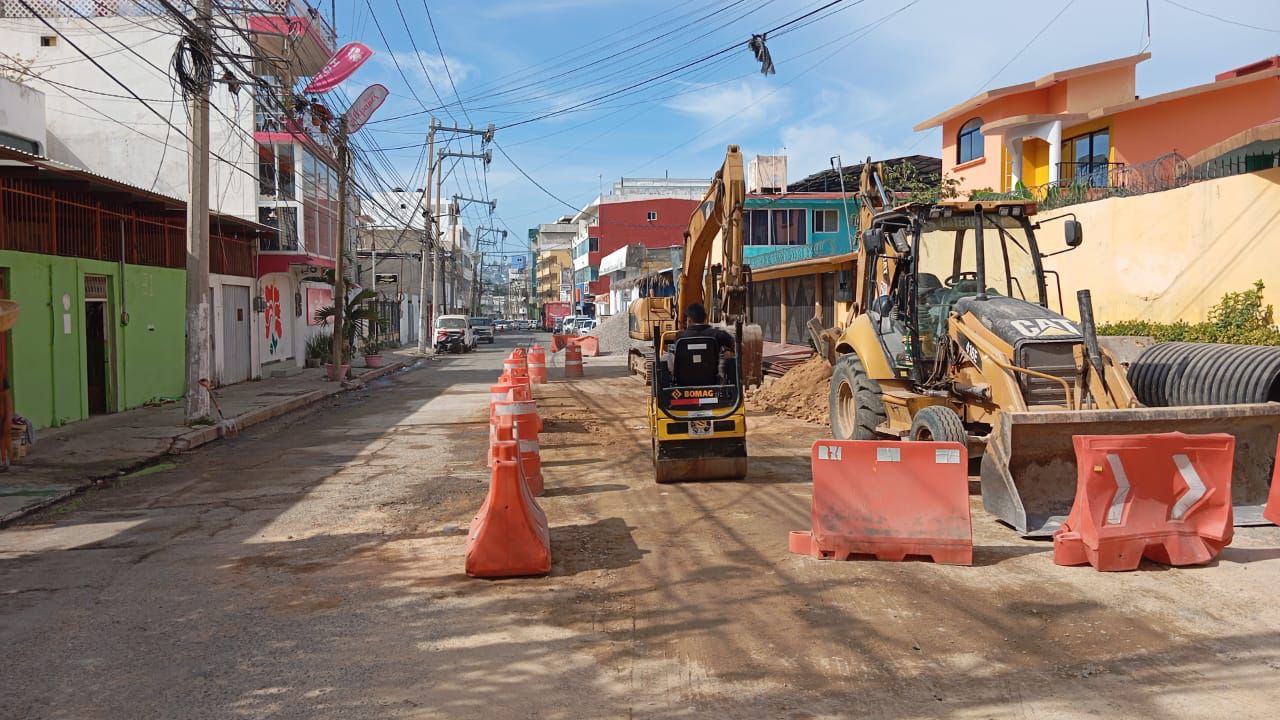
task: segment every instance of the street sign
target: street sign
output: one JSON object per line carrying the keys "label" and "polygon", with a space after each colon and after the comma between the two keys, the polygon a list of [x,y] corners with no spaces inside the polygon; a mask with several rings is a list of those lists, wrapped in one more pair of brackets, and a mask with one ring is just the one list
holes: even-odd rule
{"label": "street sign", "polygon": [[354,73],[373,53],[369,47],[360,42],[352,42],[339,49],[303,90],[306,94],[326,92],[335,88]]}
{"label": "street sign", "polygon": [[378,284],[397,284],[399,280],[398,274],[390,273],[379,273],[375,275],[375,282]]}
{"label": "street sign", "polygon": [[347,130],[348,134],[354,134],[362,127],[385,100],[388,94],[387,88],[380,84],[375,84],[366,88],[350,107],[347,113]]}

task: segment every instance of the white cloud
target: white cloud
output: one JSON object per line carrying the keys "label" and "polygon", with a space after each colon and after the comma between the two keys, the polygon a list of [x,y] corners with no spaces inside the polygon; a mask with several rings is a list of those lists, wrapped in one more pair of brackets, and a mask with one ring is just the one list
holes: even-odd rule
{"label": "white cloud", "polygon": [[448,100],[453,94],[449,82],[450,74],[455,85],[461,86],[474,70],[472,66],[455,57],[446,55],[447,69],[439,54],[425,51],[414,52],[410,50],[379,53],[372,56],[391,72],[393,80],[400,78],[396,68],[397,64],[412,85],[414,90],[424,101],[429,97],[434,98],[429,86],[433,83],[437,91]]}

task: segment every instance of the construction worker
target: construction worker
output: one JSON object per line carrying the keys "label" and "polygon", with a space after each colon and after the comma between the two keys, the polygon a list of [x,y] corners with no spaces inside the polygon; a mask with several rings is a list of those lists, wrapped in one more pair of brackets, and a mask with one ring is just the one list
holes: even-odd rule
{"label": "construction worker", "polygon": [[[723,382],[731,382],[736,370],[734,354],[735,342],[732,335],[720,328],[712,326],[706,322],[707,314],[705,307],[699,303],[693,303],[683,313],[688,326],[676,333],[677,340],[689,338],[706,338],[714,340],[719,347],[721,358],[720,373]],[[663,355],[669,370],[674,375],[674,356],[670,349]]]}

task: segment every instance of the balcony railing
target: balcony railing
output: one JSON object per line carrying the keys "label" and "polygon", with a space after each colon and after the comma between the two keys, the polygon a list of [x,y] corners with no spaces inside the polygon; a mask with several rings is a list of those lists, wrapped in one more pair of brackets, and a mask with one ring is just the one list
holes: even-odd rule
{"label": "balcony railing", "polygon": [[1095,188],[1115,186],[1124,172],[1125,163],[1099,162],[1059,162],[1058,167],[1058,174],[1059,182],[1078,184]]}

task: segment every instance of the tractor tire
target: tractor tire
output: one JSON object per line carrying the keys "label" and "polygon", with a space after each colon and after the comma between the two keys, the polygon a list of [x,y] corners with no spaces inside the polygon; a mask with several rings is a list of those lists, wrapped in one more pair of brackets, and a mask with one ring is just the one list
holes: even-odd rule
{"label": "tractor tire", "polygon": [[965,445],[967,441],[967,433],[958,414],[949,407],[941,405],[934,405],[923,408],[915,414],[913,419],[910,438],[914,441],[956,442]]}
{"label": "tractor tire", "polygon": [[879,383],[870,379],[856,354],[850,353],[841,357],[834,366],[830,386],[830,421],[833,438],[843,440],[870,440],[880,437],[877,429],[887,418]]}

